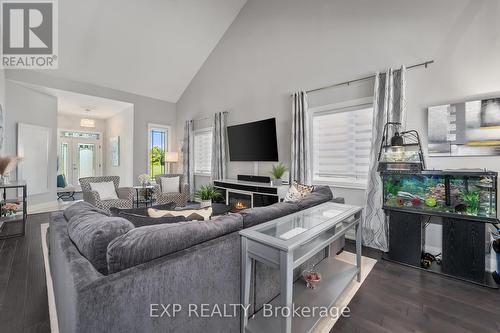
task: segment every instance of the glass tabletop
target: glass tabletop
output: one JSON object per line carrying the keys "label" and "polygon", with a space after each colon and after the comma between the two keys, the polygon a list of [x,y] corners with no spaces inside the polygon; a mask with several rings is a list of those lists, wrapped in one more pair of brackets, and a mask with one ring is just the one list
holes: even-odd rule
{"label": "glass tabletop", "polygon": [[[255,228],[257,232],[285,241],[297,236],[311,229],[335,218],[351,209],[351,207],[349,206],[332,203],[328,203],[319,206],[290,215],[279,218],[273,221],[275,223],[259,228]],[[343,222],[339,219],[339,223]]]}

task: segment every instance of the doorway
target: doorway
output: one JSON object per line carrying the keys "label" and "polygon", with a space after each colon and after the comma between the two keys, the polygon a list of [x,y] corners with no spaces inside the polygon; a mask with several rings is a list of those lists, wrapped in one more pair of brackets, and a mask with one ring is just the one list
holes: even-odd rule
{"label": "doorway", "polygon": [[83,132],[68,130],[59,130],[59,154],[60,158],[59,163],[60,174],[64,175],[68,184],[75,185],[79,185],[79,178],[102,176],[102,134],[97,132]]}

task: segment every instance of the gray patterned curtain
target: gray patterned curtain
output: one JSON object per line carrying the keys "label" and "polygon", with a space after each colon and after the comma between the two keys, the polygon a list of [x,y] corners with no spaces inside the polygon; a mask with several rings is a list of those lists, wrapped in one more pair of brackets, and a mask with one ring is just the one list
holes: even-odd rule
{"label": "gray patterned curtain", "polygon": [[307,119],[307,111],[308,107],[307,102],[307,96],[306,92],[298,92],[293,94],[292,115],[291,162],[291,169],[290,169],[292,181],[294,180],[306,184],[310,184],[309,157],[309,153],[310,149],[309,144],[309,127]]}
{"label": "gray patterned curtain", "polygon": [[[400,70],[394,71],[390,69],[384,74],[377,73],[375,78],[374,97],[374,111],[372,133],[372,142],[370,156],[370,163],[368,181],[366,193],[366,203],[363,216],[363,227],[362,232],[364,245],[386,251],[388,250],[388,228],[385,214],[382,209],[383,197],[382,181],[377,171],[378,161],[378,150],[382,140],[384,124],[388,121],[397,122],[401,122],[404,129],[406,121],[406,109],[405,90],[406,86],[405,75],[406,70],[404,66]],[[390,131],[388,135],[393,135]]]}
{"label": "gray patterned curtain", "polygon": [[183,170],[184,176],[186,180],[189,185],[189,189],[190,197],[192,198],[194,191],[194,131],[193,120],[187,120],[185,124],[184,134],[184,138],[182,150],[183,156]]}
{"label": "gray patterned curtain", "polygon": [[227,175],[226,169],[227,167],[227,151],[226,128],[226,112],[217,112],[214,117],[212,149],[212,180],[216,180],[225,179]]}

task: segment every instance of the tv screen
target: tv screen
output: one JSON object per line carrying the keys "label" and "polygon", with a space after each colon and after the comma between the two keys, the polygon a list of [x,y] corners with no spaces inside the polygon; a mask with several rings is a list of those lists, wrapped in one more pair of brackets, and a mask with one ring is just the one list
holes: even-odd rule
{"label": "tv screen", "polygon": [[238,125],[227,127],[230,161],[278,161],[278,154],[276,130],[276,122],[275,118]]}

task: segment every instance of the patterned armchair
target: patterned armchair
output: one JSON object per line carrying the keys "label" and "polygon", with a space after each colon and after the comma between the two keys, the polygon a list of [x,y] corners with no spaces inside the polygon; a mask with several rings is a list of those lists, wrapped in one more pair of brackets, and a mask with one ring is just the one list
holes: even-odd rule
{"label": "patterned armchair", "polygon": [[[111,207],[122,208],[133,208],[134,194],[133,188],[129,187],[119,187],[120,177],[118,176],[104,176],[100,177],[92,177],[80,178],[80,184],[82,189],[84,201],[90,203],[96,207],[109,212]],[[114,184],[117,195],[119,199],[111,200],[101,200],[98,193],[96,191],[92,191],[90,184],[93,183],[110,182],[111,180]]]}
{"label": "patterned armchair", "polygon": [[[155,178],[157,184],[155,185],[154,194],[156,198],[156,204],[164,204],[168,203],[173,202],[179,207],[184,207],[186,206],[190,196],[189,191],[189,185],[184,182],[184,175],[180,174],[165,174],[161,175],[157,175]],[[163,193],[161,186],[161,178],[178,177],[179,177],[179,192]]]}

